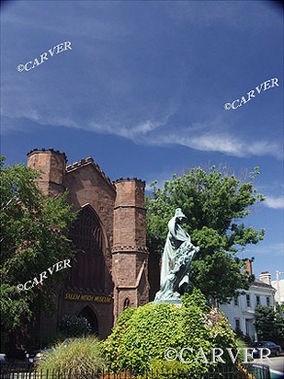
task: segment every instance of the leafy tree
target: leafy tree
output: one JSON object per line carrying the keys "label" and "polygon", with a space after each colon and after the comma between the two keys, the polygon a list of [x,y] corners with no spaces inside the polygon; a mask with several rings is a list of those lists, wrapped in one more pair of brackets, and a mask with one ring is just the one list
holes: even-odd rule
{"label": "leafy tree", "polygon": [[[69,240],[66,235],[69,228],[76,217],[76,213],[71,211],[71,206],[67,204],[66,199],[67,194],[54,198],[44,195],[35,183],[40,173],[19,163],[11,167],[4,165],[5,158],[1,156],[1,209],[0,220],[2,233],[1,242],[1,264],[0,268],[1,280],[1,325],[3,330],[18,331],[34,319],[39,310],[51,312],[54,308],[53,301],[56,285],[66,275],[66,270],[59,271],[49,276],[39,284],[39,274],[63,259],[72,258],[74,254]],[[35,278],[33,289],[19,291],[17,286]]]}
{"label": "leafy tree", "polygon": [[272,341],[281,345],[284,349],[284,318],[280,314],[275,311],[273,307],[269,306],[258,305],[255,310],[255,326],[258,337],[258,340],[263,341]]}
{"label": "leafy tree", "polygon": [[277,302],[276,305],[276,309],[278,314],[280,315],[284,315],[284,303],[281,303],[281,304]]}
{"label": "leafy tree", "polygon": [[253,180],[259,172],[257,168],[250,175],[250,182],[241,183],[234,175],[225,174],[225,167],[223,172],[217,171],[213,165],[207,172],[199,167],[181,176],[173,175],[171,180],[165,182],[163,188],[156,188],[157,181],[151,184],[153,188],[152,194],[146,197],[147,221],[147,243],[151,253],[161,253],[168,230],[167,224],[174,213],[176,208],[180,207],[188,219],[184,226],[191,237],[192,243],[200,247],[200,251],[196,254],[191,267],[191,276],[193,285],[200,289],[208,299],[212,297],[220,302],[225,302],[237,294],[236,289],[247,289],[254,278],[244,272],[245,263],[236,257],[238,250],[249,244],[254,244],[263,239],[264,229],[259,232],[239,221],[250,214],[250,208],[256,203],[264,200],[263,196],[257,192],[253,185]]}

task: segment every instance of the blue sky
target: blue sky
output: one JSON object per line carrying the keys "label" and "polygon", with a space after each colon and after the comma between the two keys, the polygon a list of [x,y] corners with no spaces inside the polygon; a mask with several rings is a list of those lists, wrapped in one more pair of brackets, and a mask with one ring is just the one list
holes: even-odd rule
{"label": "blue sky", "polygon": [[[255,256],[254,271],[257,277],[261,271],[270,271],[274,280],[276,270],[284,271],[283,210],[284,206],[283,179],[283,13],[274,1],[49,1],[10,1],[1,8],[1,150],[9,164],[20,162],[26,164],[26,153],[34,148],[51,147],[66,152],[69,164],[91,155],[112,180],[122,177],[137,176],[150,183],[157,178],[161,184],[174,173],[179,174],[195,166],[207,167],[211,164],[228,166],[239,176],[259,165],[261,173],[255,183],[258,190],[266,196],[267,200],[254,208],[246,223],[258,229],[265,227],[266,233],[264,241],[241,252],[240,257]],[[57,54],[30,70],[19,72],[17,66],[33,60],[63,41],[70,41],[73,48]],[[253,88],[257,96],[237,109],[224,110],[224,105],[244,96]],[[278,85],[257,94],[255,87],[272,78],[278,78]]]}

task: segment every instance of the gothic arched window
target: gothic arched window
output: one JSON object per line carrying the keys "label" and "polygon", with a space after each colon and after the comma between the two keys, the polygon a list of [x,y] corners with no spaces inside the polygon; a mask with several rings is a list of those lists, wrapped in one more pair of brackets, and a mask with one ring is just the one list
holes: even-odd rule
{"label": "gothic arched window", "polygon": [[86,205],[80,211],[71,231],[69,236],[72,240],[75,249],[80,251],[76,255],[76,260],[72,264],[72,273],[71,278],[67,283],[68,286],[85,289],[98,290],[104,291],[105,271],[105,264],[104,257],[105,245],[103,233],[97,214],[90,205]]}
{"label": "gothic arched window", "polygon": [[125,298],[123,308],[124,309],[128,308],[130,304],[130,302],[129,298]]}

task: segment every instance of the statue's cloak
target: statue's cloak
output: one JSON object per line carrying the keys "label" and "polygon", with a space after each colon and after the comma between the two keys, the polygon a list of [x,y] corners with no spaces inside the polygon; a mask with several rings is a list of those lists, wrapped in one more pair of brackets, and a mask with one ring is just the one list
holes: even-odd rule
{"label": "statue's cloak", "polygon": [[[169,221],[168,226],[169,230],[166,241],[162,258],[161,277],[160,284],[161,282],[161,288],[163,288],[163,285],[170,271],[173,270],[175,264],[176,254],[177,249],[181,246],[182,243],[186,241],[191,242],[190,237],[184,230],[181,225],[178,221],[178,217],[175,216]],[[184,278],[183,283],[185,283],[188,279]]]}

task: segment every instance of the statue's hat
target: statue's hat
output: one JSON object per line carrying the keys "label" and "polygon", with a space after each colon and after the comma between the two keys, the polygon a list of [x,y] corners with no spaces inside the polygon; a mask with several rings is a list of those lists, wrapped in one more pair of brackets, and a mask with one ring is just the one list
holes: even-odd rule
{"label": "statue's hat", "polygon": [[187,218],[182,211],[181,208],[177,208],[175,212],[175,217],[183,218]]}

